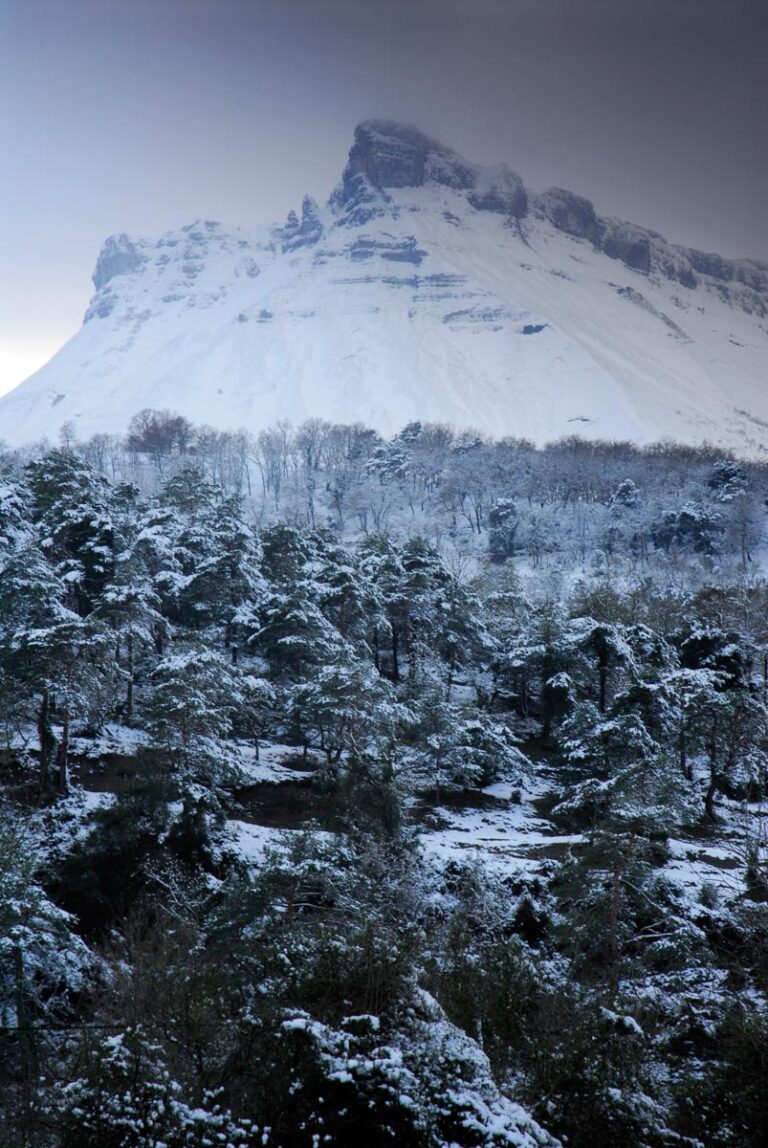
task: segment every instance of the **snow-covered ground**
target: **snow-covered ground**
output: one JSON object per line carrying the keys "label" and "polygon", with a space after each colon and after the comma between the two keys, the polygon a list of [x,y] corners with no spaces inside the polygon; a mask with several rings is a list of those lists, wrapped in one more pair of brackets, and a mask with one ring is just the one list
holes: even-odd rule
{"label": "snow-covered ground", "polygon": [[[480,789],[451,794],[451,801],[425,803],[421,798],[410,801],[425,856],[440,868],[453,861],[462,865],[477,864],[504,878],[545,875],[552,872],[552,863],[561,861],[586,841],[581,833],[566,833],[540,812],[541,800],[559,789],[550,767],[538,766],[522,783],[501,781]],[[669,858],[660,871],[686,895],[698,901],[705,886],[726,898],[744,895],[750,849],[768,849],[768,802],[742,803],[720,799],[718,827],[685,837],[675,836],[666,841]],[[97,737],[71,739],[75,783],[69,797],[63,802],[59,845],[88,834],[94,814],[116,800],[97,770],[84,769],[83,784],[78,783],[83,764],[130,757],[148,740],[145,732],[110,722]],[[290,789],[307,781],[322,761],[312,752],[306,759],[301,750],[286,744],[266,742],[259,746],[258,761],[252,744],[244,742],[237,745],[236,793],[247,793],[251,787],[275,786]],[[240,814],[227,820],[227,835],[234,850],[248,863],[262,863],[268,851],[285,849],[292,836],[318,827],[310,809],[304,825],[299,811],[293,825],[261,824],[260,805],[245,804]],[[29,730],[29,744],[34,744],[34,731]]]}
{"label": "snow-covered ground", "polygon": [[[421,838],[426,855],[441,866],[453,861],[480,865],[499,876],[510,878],[550,874],[553,862],[562,861],[586,842],[582,833],[567,834],[541,815],[536,804],[555,784],[552,778],[541,774],[527,787],[513,789],[505,782],[482,789],[482,794],[495,800],[479,810],[469,798],[466,808],[436,806],[425,819]],[[724,802],[718,810],[721,821],[717,828],[684,838],[672,837],[667,842],[669,858],[659,872],[688,897],[698,901],[705,887],[726,898],[741,897],[746,891],[748,845],[759,839],[765,846],[768,827],[768,804],[760,802],[748,805]]]}
{"label": "snow-covered ground", "polygon": [[262,864],[268,853],[284,846],[286,831],[258,825],[238,819],[228,819],[226,824],[227,834],[233,850],[247,863]]}

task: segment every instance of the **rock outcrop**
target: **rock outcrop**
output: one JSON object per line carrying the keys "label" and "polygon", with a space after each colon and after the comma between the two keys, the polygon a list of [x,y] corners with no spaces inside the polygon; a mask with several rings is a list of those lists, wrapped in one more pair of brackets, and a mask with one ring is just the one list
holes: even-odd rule
{"label": "rock outcrop", "polygon": [[286,223],[279,231],[279,236],[283,252],[292,251],[316,243],[323,235],[323,227],[319,214],[319,209],[315,200],[309,196],[304,196],[302,203],[301,220],[294,211],[289,212]]}
{"label": "rock outcrop", "polygon": [[[372,205],[379,194],[393,189],[416,188],[432,185],[466,193],[468,201],[476,210],[493,212],[519,218],[527,213],[527,195],[521,178],[505,164],[486,167],[468,162],[456,153],[413,127],[383,120],[369,120],[358,125],[340,185],[332,200],[339,209],[359,209],[366,204]],[[389,202],[384,194],[381,201]]]}
{"label": "rock outcrop", "polygon": [[587,239],[595,245],[599,246],[603,230],[596,214],[594,206],[588,199],[561,188],[551,188],[535,197],[535,209],[537,214],[547,219],[557,229],[577,238]]}
{"label": "rock outcrop", "polygon": [[116,276],[128,274],[140,270],[146,260],[135,242],[130,239],[128,235],[123,233],[118,235],[110,236],[104,243],[98,257],[92,280],[96,291],[100,291],[104,287]]}

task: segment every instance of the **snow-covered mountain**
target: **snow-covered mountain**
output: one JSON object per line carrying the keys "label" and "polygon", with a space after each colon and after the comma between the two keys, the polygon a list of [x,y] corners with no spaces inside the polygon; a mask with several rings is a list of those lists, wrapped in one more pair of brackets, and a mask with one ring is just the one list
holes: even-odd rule
{"label": "snow-covered mountain", "polygon": [[369,120],[358,127],[341,182],[324,208],[309,199],[282,225],[250,232],[203,220],[151,240],[114,235],[103,245],[92,280],[96,289],[82,328],[46,365],[0,401],[0,437],[14,444],[56,435],[63,422],[73,422],[79,436],[124,430],[131,416],[144,407],[175,409],[200,424],[257,430],[285,418],[296,424],[312,416],[394,432],[410,420],[440,421],[499,435],[526,436],[539,442],[573,432],[592,437],[710,439],[755,454],[768,439],[768,265],[686,249],[634,224],[599,217],[590,202],[561,188],[533,194],[508,166],[479,167],[407,125]]}

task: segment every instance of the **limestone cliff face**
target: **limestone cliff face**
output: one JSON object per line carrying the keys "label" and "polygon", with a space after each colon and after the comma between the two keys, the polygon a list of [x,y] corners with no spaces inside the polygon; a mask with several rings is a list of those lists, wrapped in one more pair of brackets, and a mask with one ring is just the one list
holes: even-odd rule
{"label": "limestone cliff face", "polygon": [[551,188],[535,197],[535,210],[559,230],[574,237],[586,239],[599,246],[603,230],[596,214],[594,206],[588,199],[561,188]]}
{"label": "limestone cliff face", "polygon": [[95,287],[98,292],[108,284],[111,279],[118,275],[128,274],[141,268],[144,258],[137,246],[125,233],[107,238],[99,254],[92,278]]}
{"label": "limestone cliff face", "polygon": [[530,197],[531,210],[539,218],[545,219],[558,230],[574,238],[586,240],[598,250],[633,270],[646,274],[657,274],[690,290],[716,281],[716,288],[723,299],[749,313],[763,317],[768,314],[768,266],[755,261],[726,259],[716,254],[703,252],[673,244],[656,232],[627,221],[600,217],[589,200],[564,189],[552,188]]}
{"label": "limestone cliff face", "polygon": [[340,185],[334,195],[334,201],[340,209],[357,209],[364,203],[372,203],[377,194],[393,189],[418,188],[431,185],[465,193],[469,204],[476,209],[518,218],[527,214],[527,195],[521,178],[505,164],[486,167],[468,162],[456,153],[413,127],[383,120],[369,120],[358,125]]}
{"label": "limestone cliff face", "polygon": [[420,187],[429,181],[459,190],[466,190],[474,187],[476,168],[454,152],[413,127],[383,120],[370,120],[362,123],[355,129],[354,140],[341,182],[349,184],[359,175],[363,175],[373,186],[380,188]]}

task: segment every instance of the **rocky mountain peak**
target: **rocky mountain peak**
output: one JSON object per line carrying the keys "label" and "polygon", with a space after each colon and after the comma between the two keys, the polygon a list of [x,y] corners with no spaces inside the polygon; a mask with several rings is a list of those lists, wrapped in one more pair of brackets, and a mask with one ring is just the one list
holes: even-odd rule
{"label": "rocky mountain peak", "polygon": [[386,190],[432,186],[444,187],[466,195],[469,204],[477,210],[494,212],[519,218],[527,213],[527,195],[521,179],[505,164],[486,167],[467,161],[456,152],[412,126],[386,120],[373,119],[362,122],[355,130],[354,139],[340,185],[332,200],[335,207],[355,208],[357,215],[376,199],[387,199]]}
{"label": "rocky mountain peak", "polygon": [[342,178],[345,183],[352,181],[359,175],[363,175],[374,187],[383,188],[419,187],[428,182],[436,182],[458,189],[468,189],[474,186],[474,168],[456,153],[412,126],[377,119],[365,121],[357,126],[347,165]]}

